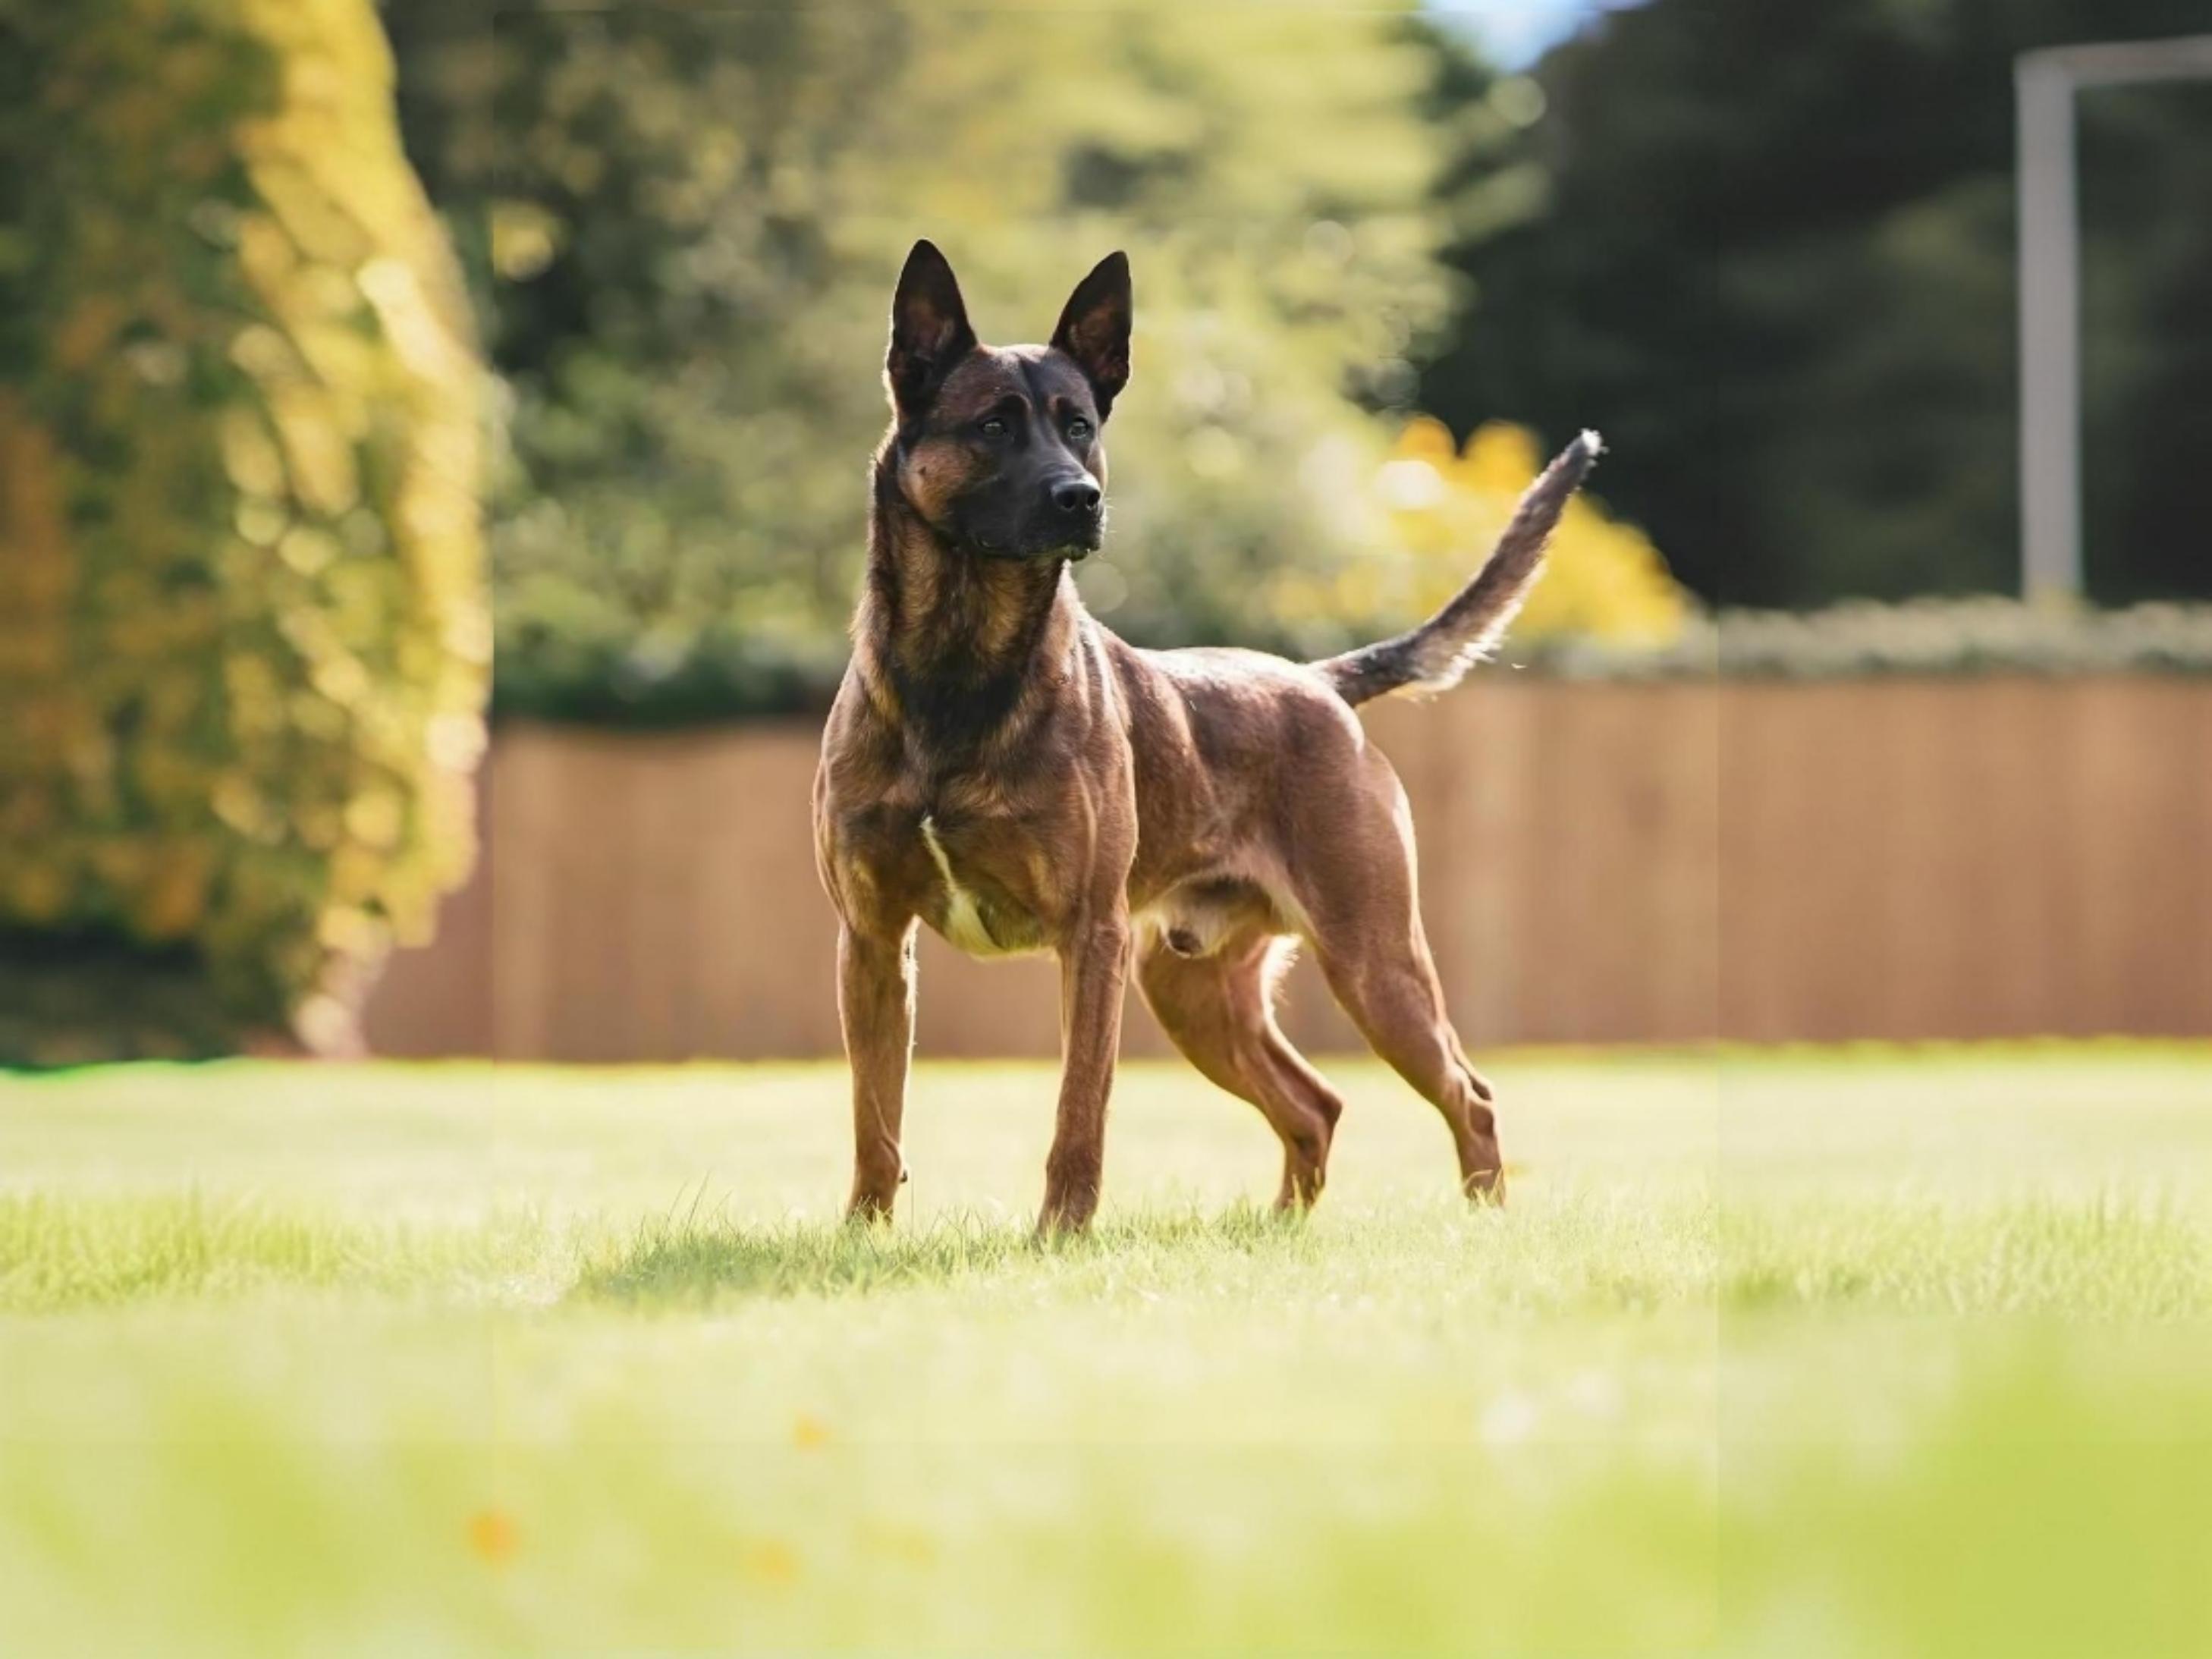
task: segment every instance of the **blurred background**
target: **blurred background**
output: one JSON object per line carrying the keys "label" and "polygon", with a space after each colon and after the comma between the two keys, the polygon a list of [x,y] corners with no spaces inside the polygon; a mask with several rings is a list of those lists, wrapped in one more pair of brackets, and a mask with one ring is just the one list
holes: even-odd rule
{"label": "blurred background", "polygon": [[[1431,929],[1468,1041],[1683,1042],[2212,1030],[2212,553],[2197,487],[2212,450],[2212,80],[2174,73],[2075,92],[2081,590],[2023,595],[2015,63],[2024,52],[2201,29],[2187,0],[1494,0],[1494,4],[999,6],[455,6],[447,0],[0,0],[0,1060],[20,1063],[297,1049],[613,1060],[835,1053],[831,919],[812,874],[806,786],[859,569],[890,286],[916,235],[949,252],[985,338],[1036,339],[1096,258],[1126,246],[1138,285],[1135,379],[1113,422],[1114,532],[1079,579],[1092,610],[1141,644],[1236,642],[1311,656],[1406,625],[1465,579],[1547,449],[1590,424],[1612,445],[1502,663],[1449,701],[1374,717],[1415,799]],[[1051,967],[962,963],[930,945],[921,1039],[932,1054],[1048,1054],[1057,1041]],[[1287,1022],[1319,1048],[1354,1040],[1303,975]]]}

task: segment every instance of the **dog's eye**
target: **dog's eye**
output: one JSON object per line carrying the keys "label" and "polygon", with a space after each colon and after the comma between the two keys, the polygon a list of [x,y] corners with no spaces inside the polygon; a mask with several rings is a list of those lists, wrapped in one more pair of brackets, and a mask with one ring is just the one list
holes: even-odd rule
{"label": "dog's eye", "polygon": [[1066,435],[1072,441],[1080,441],[1088,438],[1092,429],[1091,422],[1087,419],[1079,416],[1070,420],[1066,426]]}
{"label": "dog's eye", "polygon": [[1006,436],[1009,430],[1009,424],[1004,417],[994,416],[984,419],[979,424],[979,431],[987,437],[996,438]]}

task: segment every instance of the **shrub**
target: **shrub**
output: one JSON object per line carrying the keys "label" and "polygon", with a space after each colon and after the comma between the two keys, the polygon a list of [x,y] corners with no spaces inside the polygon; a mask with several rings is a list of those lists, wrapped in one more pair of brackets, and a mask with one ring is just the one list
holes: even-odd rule
{"label": "shrub", "polygon": [[391,940],[426,932],[435,898],[465,872],[489,643],[476,506],[480,389],[457,273],[397,141],[389,56],[368,0],[0,0],[0,1060],[45,1062],[117,1054],[216,1052],[267,1030],[332,1045],[346,1036],[349,999]]}
{"label": "shrub", "polygon": [[1674,642],[1659,650],[1589,638],[1539,640],[1512,653],[1517,661],[1566,677],[1630,679],[1720,675],[1733,678],[1815,679],[1910,675],[2148,673],[2212,675],[2212,605],[2146,604],[2114,611],[1987,598],[1885,605],[1859,601],[1809,613],[1735,610],[1692,617]]}
{"label": "shrub", "polygon": [[[1397,621],[1433,613],[1462,586],[1496,542],[1544,459],[1533,433],[1504,421],[1486,423],[1456,453],[1448,428],[1424,416],[1406,424],[1393,458],[1378,471],[1373,489],[1389,513],[1391,544],[1341,574],[1333,590],[1312,593],[1310,601],[1345,613]],[[1515,645],[1574,636],[1620,647],[1663,647],[1680,636],[1695,605],[1642,530],[1609,517],[1595,494],[1585,489],[1569,501],[1553,536],[1545,571],[1513,629]]]}

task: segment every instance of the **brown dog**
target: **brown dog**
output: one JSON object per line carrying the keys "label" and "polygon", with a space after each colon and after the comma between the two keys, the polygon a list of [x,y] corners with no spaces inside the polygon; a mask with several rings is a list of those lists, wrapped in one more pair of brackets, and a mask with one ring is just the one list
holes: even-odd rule
{"label": "brown dog", "polygon": [[1468,1194],[1503,1197],[1491,1090],[1469,1064],[1448,1019],[1417,907],[1413,842],[1404,791],[1352,708],[1389,691],[1447,688],[1492,648],[1535,579],[1548,533],[1600,448],[1586,432],[1536,480],[1481,571],[1436,617],[1400,637],[1310,665],[1243,650],[1144,651],[1126,645],[1085,612],[1068,568],[1100,545],[1107,467],[1098,433],[1128,378],[1132,299],[1126,258],[1113,253],[1075,289],[1049,345],[988,349],[972,332],[951,266],[927,240],[912,249],[896,289],[886,373],[895,422],[875,456],[870,561],[854,627],[854,654],[827,725],[814,801],[818,869],[840,917],[840,1010],[854,1084],[856,1156],[851,1213],[886,1216],[904,1176],[900,1133],[912,1038],[916,920],[973,955],[1053,951],[1060,962],[1064,1066],[1040,1229],[1081,1228],[1099,1200],[1104,1124],[1129,967],[1170,1038],[1208,1079],[1260,1107],[1285,1147],[1279,1206],[1310,1205],[1321,1191],[1341,1100],[1277,1029],[1270,994],[1292,940],[1310,943],[1333,991],[1373,1048],[1444,1115]]}

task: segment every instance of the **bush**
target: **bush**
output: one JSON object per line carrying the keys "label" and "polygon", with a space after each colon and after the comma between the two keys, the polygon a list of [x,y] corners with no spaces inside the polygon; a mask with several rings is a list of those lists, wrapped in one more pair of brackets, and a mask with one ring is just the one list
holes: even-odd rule
{"label": "bush", "polygon": [[0,1060],[47,1062],[116,1054],[217,1052],[264,1032],[290,1032],[316,1047],[344,1040],[350,997],[390,941],[426,933],[436,897],[465,873],[489,644],[476,505],[481,386],[456,270],[396,138],[390,59],[368,0],[0,0]]}
{"label": "bush", "polygon": [[1674,643],[1657,650],[1585,637],[1538,641],[1512,654],[1525,665],[1572,678],[1638,679],[1720,675],[1729,678],[1816,679],[1907,675],[2148,673],[2212,675],[2212,605],[2149,604],[2110,611],[1996,599],[1917,601],[1895,606],[1857,602],[1811,613],[1741,610],[1692,617]]}
{"label": "bush", "polygon": [[[1534,434],[1504,421],[1483,424],[1457,452],[1447,427],[1422,416],[1407,423],[1392,459],[1379,470],[1371,489],[1389,514],[1389,544],[1346,570],[1328,589],[1302,586],[1276,596],[1277,605],[1306,605],[1355,617],[1389,617],[1394,626],[1436,611],[1462,586],[1498,540],[1544,460]],[[1610,518],[1595,493],[1585,489],[1569,501],[1553,538],[1544,573],[1511,631],[1515,646],[1572,636],[1622,647],[1660,647],[1680,637],[1694,606],[1643,531]]]}

